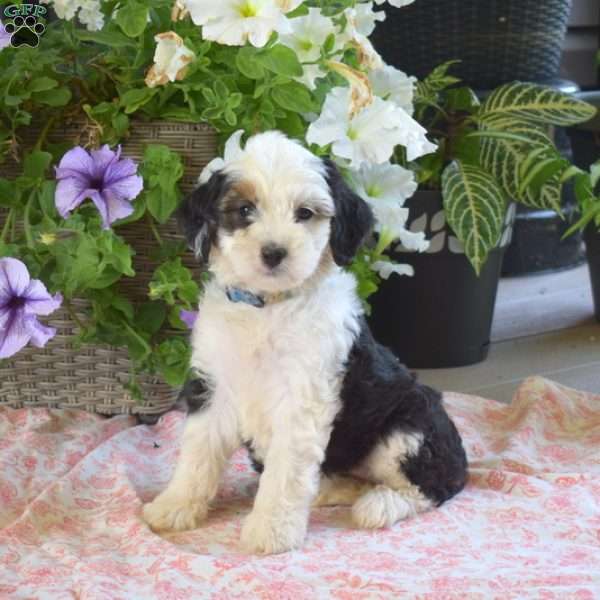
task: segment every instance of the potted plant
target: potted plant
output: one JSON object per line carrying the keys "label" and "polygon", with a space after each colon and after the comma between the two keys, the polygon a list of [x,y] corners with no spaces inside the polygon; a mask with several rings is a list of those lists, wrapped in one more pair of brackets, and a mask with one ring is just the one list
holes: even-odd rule
{"label": "potted plant", "polygon": [[550,125],[564,126],[588,120],[595,110],[590,105],[549,88],[527,83],[506,84],[496,89],[480,104],[474,92],[447,74],[448,65],[443,65],[418,85],[415,101],[416,116],[439,146],[436,152],[418,159],[412,166],[416,170],[420,190],[407,203],[410,209],[409,227],[416,231],[423,231],[430,240],[430,247],[425,253],[407,254],[401,243],[391,254],[395,259],[409,264],[416,274],[411,278],[389,278],[369,300],[372,307],[371,321],[376,337],[394,349],[410,367],[452,367],[478,362],[487,356],[492,318],[503,250],[510,240],[510,222],[515,202],[529,206],[560,211],[561,192],[565,182],[577,175],[571,164],[558,153],[547,132]]}
{"label": "potted plant", "polygon": [[[557,79],[572,0],[552,0],[541,3],[536,0],[460,0],[425,0],[410,4],[403,12],[389,11],[387,17],[377,28],[373,36],[375,46],[390,64],[420,78],[425,77],[437,65],[453,58],[461,59],[452,71],[477,92],[481,100],[495,87],[514,80],[534,82],[572,92],[579,89],[575,83]],[[565,239],[561,238],[573,221],[575,203],[567,188],[564,195],[561,215],[552,210],[518,206],[513,227],[513,238],[504,255],[502,275],[511,276],[568,268],[578,265],[584,260],[580,233]],[[570,150],[563,129],[557,128],[554,133],[557,145],[568,157]]]}
{"label": "potted plant", "polygon": [[[87,1],[83,3],[50,1],[43,5],[16,3],[2,11],[0,32],[0,402],[14,406],[38,404],[79,407],[109,414],[120,412],[159,413],[173,402],[172,390],[186,380],[189,358],[186,323],[192,319],[203,281],[170,218],[182,194],[193,187],[202,167],[219,153],[225,141],[276,128],[324,153],[331,153],[343,167],[384,168],[396,147],[414,159],[433,149],[422,127],[410,116],[413,81],[383,64],[367,38],[377,18],[372,2],[349,0],[266,0],[262,2],[179,0]],[[348,83],[358,75],[376,80],[378,87],[369,97],[355,98]],[[398,231],[404,231],[405,210],[398,204],[388,212]],[[357,266],[362,291],[370,287],[373,271]],[[323,127],[323,119],[336,111],[332,127]]]}

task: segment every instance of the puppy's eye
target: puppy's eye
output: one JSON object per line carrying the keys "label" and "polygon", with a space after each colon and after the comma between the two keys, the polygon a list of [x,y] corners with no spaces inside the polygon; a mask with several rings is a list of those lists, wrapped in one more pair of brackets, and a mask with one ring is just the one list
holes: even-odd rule
{"label": "puppy's eye", "polygon": [[306,207],[302,207],[296,210],[296,219],[299,221],[305,221],[309,220],[314,216],[314,212]]}
{"label": "puppy's eye", "polygon": [[244,218],[248,218],[252,213],[253,212],[255,207],[252,204],[248,203],[240,206],[238,210],[240,216]]}

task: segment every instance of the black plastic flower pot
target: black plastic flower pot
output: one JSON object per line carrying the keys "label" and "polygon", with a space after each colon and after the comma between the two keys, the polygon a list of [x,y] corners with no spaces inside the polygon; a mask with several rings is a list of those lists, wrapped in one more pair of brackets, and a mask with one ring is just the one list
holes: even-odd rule
{"label": "black plastic flower pot", "polygon": [[513,80],[538,81],[557,77],[571,4],[570,0],[441,0],[420,0],[399,10],[386,5],[387,20],[377,25],[373,38],[375,46],[387,62],[421,79],[428,75],[437,65],[452,59],[463,61],[451,71],[475,89],[489,89]]}
{"label": "black plastic flower pot", "polygon": [[488,354],[492,321],[504,249],[510,238],[510,218],[507,223],[500,247],[492,251],[479,277],[462,251],[462,247],[445,222],[441,193],[420,191],[406,203],[410,210],[409,228],[413,231],[425,231],[427,238],[431,240],[430,250],[424,253],[393,252],[395,261],[410,264],[416,273],[412,277],[393,274],[383,282],[378,291],[369,299],[372,309],[369,321],[376,339],[394,350],[401,360],[412,368],[439,368],[465,366],[483,361]]}
{"label": "black plastic flower pot", "polygon": [[588,226],[585,231],[584,235],[588,260],[588,265],[590,274],[595,310],[596,321],[600,322],[600,231],[594,226]]}

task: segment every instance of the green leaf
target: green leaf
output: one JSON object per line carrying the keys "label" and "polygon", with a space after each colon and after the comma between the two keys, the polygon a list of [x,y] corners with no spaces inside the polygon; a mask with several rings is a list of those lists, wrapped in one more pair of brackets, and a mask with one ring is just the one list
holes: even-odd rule
{"label": "green leaf", "polygon": [[[19,205],[20,195],[18,191],[15,188],[14,184],[8,180],[0,177],[0,206],[7,207],[7,208],[14,207]],[[0,228],[5,224],[3,222]]]}
{"label": "green leaf", "polygon": [[300,115],[294,112],[288,112],[284,118],[277,120],[277,129],[292,137],[293,137],[303,140],[306,128],[306,124]]}
{"label": "green leaf", "polygon": [[43,104],[54,107],[64,106],[64,105],[68,104],[72,96],[71,91],[65,87],[58,88],[50,89],[44,91],[36,92],[33,95],[34,100]]}
{"label": "green leaf", "polygon": [[147,147],[144,154],[144,158],[140,170],[144,179],[145,191],[144,195],[146,206],[151,215],[160,223],[165,223],[170,217],[177,206],[181,196],[178,185],[179,180],[183,174],[183,166],[180,156],[166,145],[152,144]]}
{"label": "green leaf", "polygon": [[417,86],[415,98],[416,101],[432,96],[452,85],[460,81],[460,79],[454,76],[448,75],[448,71],[452,66],[461,62],[460,60],[451,60],[436,67],[426,78],[421,81],[417,82]]}
{"label": "green leaf", "polygon": [[124,107],[126,114],[130,114],[136,111],[150,101],[158,91],[158,88],[142,88],[129,90],[121,95],[120,103],[122,107]]}
{"label": "green leaf", "polygon": [[51,219],[55,219],[57,216],[57,212],[55,202],[56,181],[44,181],[39,194],[39,203],[43,213]]}
{"label": "green leaf", "polygon": [[298,60],[296,53],[290,47],[279,44],[257,53],[257,58],[262,66],[271,71],[278,74],[290,77],[295,77],[303,75],[303,67]]}
{"label": "green leaf", "polygon": [[242,74],[250,79],[261,79],[264,75],[264,69],[257,58],[257,51],[253,48],[247,46],[241,48],[236,55],[236,66]]}
{"label": "green leaf", "polygon": [[309,14],[309,9],[306,3],[302,3],[295,9],[287,13],[286,12],[286,17],[290,19],[295,18],[300,16],[304,16]]}
{"label": "green leaf", "polygon": [[447,90],[445,94],[447,108],[457,111],[464,111],[470,113],[472,113],[476,111],[480,104],[478,97],[476,95],[470,87],[460,87]]}
{"label": "green leaf", "polygon": [[116,22],[124,33],[131,38],[139,37],[145,30],[148,18],[148,7],[144,4],[135,0],[129,0],[126,2],[121,3],[116,16]]}
{"label": "green leaf", "polygon": [[570,166],[569,162],[555,152],[549,152],[544,148],[538,148],[531,153],[519,166],[519,197],[526,197],[528,193],[535,195],[540,193],[544,185],[548,182],[563,174],[566,168]]}
{"label": "green leaf", "polygon": [[183,385],[185,383],[189,369],[191,356],[191,348],[182,337],[176,337],[163,341],[155,350],[154,356],[158,370],[168,384],[175,387]]}
{"label": "green leaf", "polygon": [[113,48],[118,48],[133,47],[137,43],[124,35],[116,31],[89,31],[85,29],[75,29],[74,32],[75,37],[84,42],[91,42],[109,46]]}
{"label": "green leaf", "polygon": [[379,286],[380,278],[377,272],[371,267],[372,262],[369,250],[362,249],[351,264],[349,269],[355,276],[357,283],[357,293],[365,305],[366,312],[370,315],[370,308],[366,302],[367,298],[377,291]]}
{"label": "green leaf", "polygon": [[448,223],[464,246],[466,255],[479,276],[490,250],[496,247],[500,240],[507,206],[506,197],[494,178],[480,168],[455,161],[447,166],[442,176],[442,185],[445,211]]}
{"label": "green leaf", "polygon": [[600,180],[600,161],[599,159],[596,163],[592,164],[590,168],[591,184],[593,189],[595,188]]}
{"label": "green leaf", "polygon": [[491,117],[507,117],[519,120],[523,119],[537,123],[550,124],[565,126],[587,121],[595,115],[596,109],[591,105],[572,96],[544,86],[528,83],[515,82],[504,85],[495,90],[484,102],[479,113],[480,118],[485,120]]}
{"label": "green leaf", "polygon": [[170,307],[180,301],[187,306],[190,306],[197,302],[200,290],[198,284],[193,280],[191,272],[182,264],[181,258],[177,257],[162,264],[155,271],[149,285],[149,297],[153,300],[164,300]]}
{"label": "green leaf", "polygon": [[324,55],[326,55],[330,53],[334,50],[336,40],[336,36],[334,33],[330,33],[327,37],[323,45],[322,51],[326,54]]}
{"label": "green leaf", "polygon": [[49,90],[58,87],[58,82],[54,79],[47,77],[43,76],[31,80],[28,86],[28,91],[33,92],[39,92]]}
{"label": "green leaf", "polygon": [[309,90],[303,85],[296,82],[289,82],[289,83],[272,88],[272,99],[281,107],[298,113],[309,112],[315,109],[315,105]]}
{"label": "green leaf", "polygon": [[524,187],[520,183],[524,175],[522,164],[533,165],[531,159],[527,162],[532,153],[538,152],[546,157],[557,156],[552,141],[542,129],[534,124],[505,117],[497,117],[481,124],[481,132],[486,133],[488,126],[491,131],[507,132],[516,136],[514,139],[495,136],[482,138],[480,148],[480,165],[495,178],[508,197],[532,207],[552,209],[560,211],[562,184],[560,174],[550,178],[539,189],[530,186]]}
{"label": "green leaf", "polygon": [[52,156],[50,153],[41,151],[34,151],[25,156],[24,163],[24,175],[33,178],[39,178],[43,177],[45,172],[52,161]]}
{"label": "green leaf", "polygon": [[167,311],[164,303],[148,301],[141,305],[136,312],[135,317],[135,324],[136,328],[145,332],[151,336],[159,331],[165,320]]}
{"label": "green leaf", "polygon": [[162,224],[166,223],[178,205],[179,199],[179,195],[176,193],[164,194],[160,187],[155,188],[147,191],[145,196],[147,209],[150,213],[158,222]]}

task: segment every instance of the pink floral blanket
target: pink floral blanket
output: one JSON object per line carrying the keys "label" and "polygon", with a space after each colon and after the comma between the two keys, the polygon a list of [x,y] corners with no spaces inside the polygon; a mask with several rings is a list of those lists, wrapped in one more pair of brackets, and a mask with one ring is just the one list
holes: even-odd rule
{"label": "pink floral blanket", "polygon": [[0,599],[22,599],[240,599],[305,600],[326,599],[510,599],[537,598],[563,600],[600,598],[600,396],[577,392],[536,377],[524,382],[510,407],[467,395],[447,394],[446,403],[464,437],[471,464],[471,479],[467,490],[443,507],[385,530],[371,532],[352,529],[347,506],[313,510],[305,547],[300,551],[269,557],[246,556],[237,549],[241,522],[249,510],[258,481],[242,451],[236,455],[223,482],[216,506],[206,526],[195,531],[158,537],[140,519],[141,504],[154,496],[166,483],[176,458],[183,415],[177,411],[164,416],[156,426],[136,426],[132,417],[102,418],[85,412],[37,409],[0,409]]}

